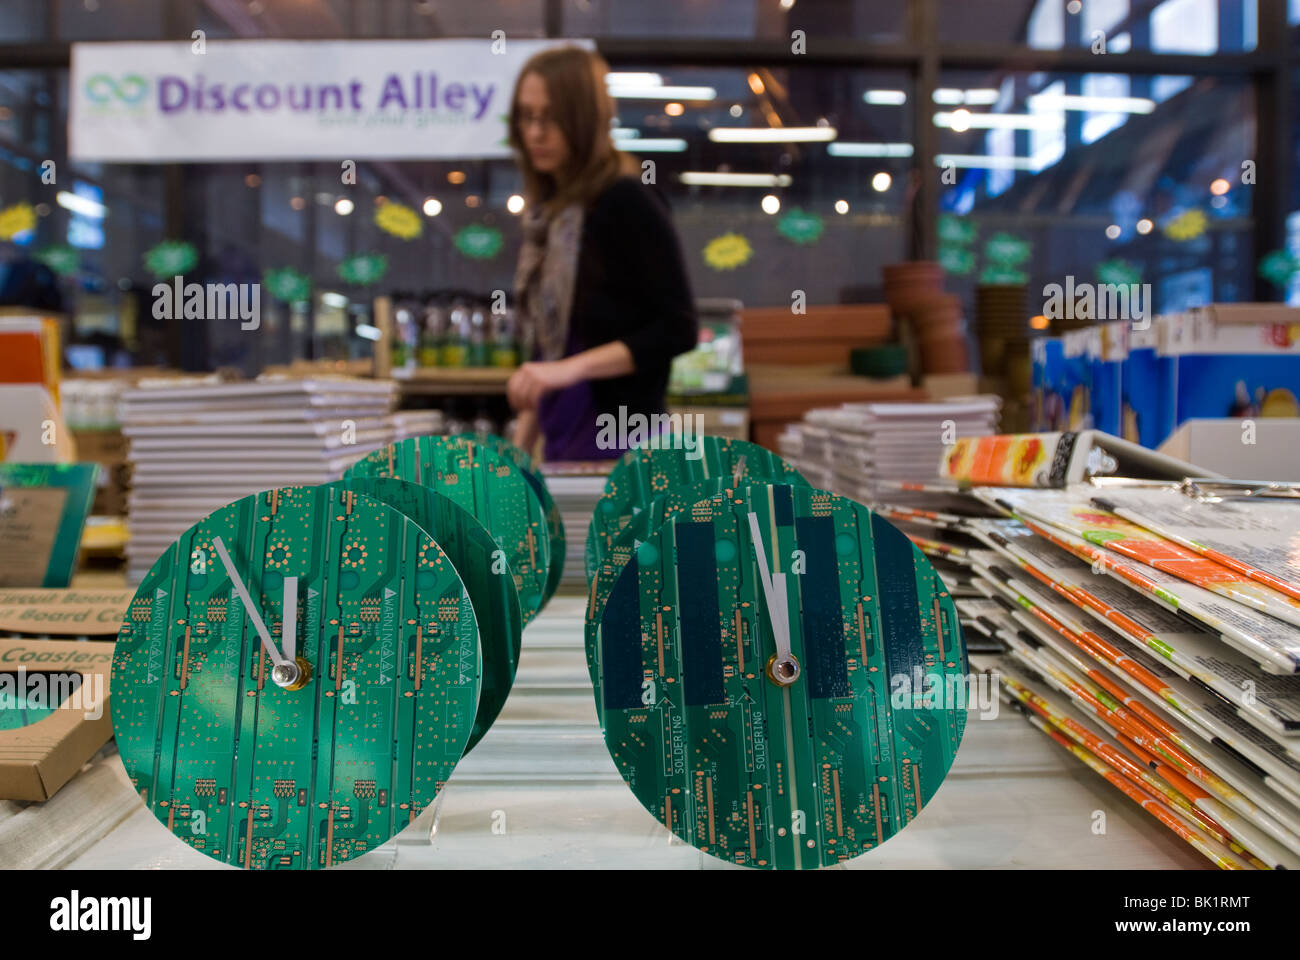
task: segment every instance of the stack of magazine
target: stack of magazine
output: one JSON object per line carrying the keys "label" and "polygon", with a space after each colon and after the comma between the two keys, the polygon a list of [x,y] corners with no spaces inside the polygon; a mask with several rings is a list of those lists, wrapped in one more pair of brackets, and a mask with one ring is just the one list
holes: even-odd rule
{"label": "stack of magazine", "polygon": [[180,534],[212,511],[245,496],[274,487],[318,484],[336,480],[352,461],[394,439],[395,386],[392,381],[341,378],[301,379],[279,378],[235,383],[196,379],[145,381],[123,396],[123,432],[130,442],[129,459],[133,469],[128,505],[128,580],[137,583],[157,558]]}
{"label": "stack of magazine", "polygon": [[956,597],[974,667],[996,673],[1004,700],[1021,711],[1029,722],[1216,865],[1227,870],[1300,867],[1300,492],[1279,484],[1099,478],[1065,487],[974,486],[950,481],[899,485],[872,506],[900,526],[935,563]]}

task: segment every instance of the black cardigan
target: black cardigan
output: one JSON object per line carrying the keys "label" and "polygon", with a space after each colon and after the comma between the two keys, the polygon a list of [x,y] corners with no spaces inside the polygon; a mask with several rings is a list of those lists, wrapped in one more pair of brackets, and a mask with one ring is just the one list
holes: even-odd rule
{"label": "black cardigan", "polygon": [[635,371],[628,375],[591,382],[597,411],[617,414],[619,405],[626,405],[628,413],[662,413],[671,359],[693,348],[698,340],[698,321],[680,245],[665,201],[655,189],[631,177],[620,177],[588,206],[584,219],[570,320],[570,338],[576,352],[621,339],[634,357]]}

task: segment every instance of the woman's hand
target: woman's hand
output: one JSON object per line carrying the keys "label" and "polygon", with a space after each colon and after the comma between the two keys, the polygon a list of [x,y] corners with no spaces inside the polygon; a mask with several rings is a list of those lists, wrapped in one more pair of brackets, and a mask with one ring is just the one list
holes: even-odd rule
{"label": "woman's hand", "polygon": [[520,410],[534,409],[544,394],[571,386],[579,381],[583,376],[580,366],[574,362],[577,357],[570,357],[551,362],[527,362],[521,365],[510,378],[506,387],[507,397],[513,409]]}

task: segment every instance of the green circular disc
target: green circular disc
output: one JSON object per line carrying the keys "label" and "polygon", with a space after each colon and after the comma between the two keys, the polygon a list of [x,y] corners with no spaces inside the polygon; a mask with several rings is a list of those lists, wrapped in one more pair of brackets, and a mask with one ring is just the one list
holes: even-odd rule
{"label": "green circular disc", "polygon": [[[130,605],[116,643],[111,680],[113,729],[126,772],[148,808],[179,839],[217,861],[253,869],[316,869],[355,859],[391,838],[432,802],[471,738],[480,685],[479,638],[470,597],[449,558],[411,519],[371,498],[328,487],[293,487],[262,492],[222,507],[184,533],[150,568]],[[290,640],[307,680],[298,690],[277,686],[259,620],[281,659]]]}
{"label": "green circular disc", "polygon": [[608,594],[628,560],[635,554],[644,562],[648,559],[639,552],[650,544],[643,542],[661,525],[689,510],[698,502],[723,493],[730,493],[730,478],[716,478],[678,486],[654,497],[648,508],[637,513],[615,537],[609,550],[601,550],[598,539],[589,542],[600,556],[590,583],[588,602],[585,613],[584,642],[588,669],[595,697],[598,720],[603,727],[603,701],[601,695],[601,679],[598,661],[599,649],[597,642],[601,617]]}
{"label": "green circular disc", "polygon": [[545,482],[544,476],[535,469],[531,457],[519,447],[495,434],[460,433],[452,436],[448,439],[484,443],[514,463],[521,471],[540,501],[545,517],[550,540],[550,564],[544,594],[543,605],[549,602],[557,590],[562,578],[567,553],[566,538],[562,518]]}
{"label": "green circular disc", "polygon": [[742,479],[808,485],[804,477],[778,455],[752,442],[714,436],[695,437],[689,449],[667,437],[656,447],[645,447],[629,450],[611,470],[588,530],[585,553],[587,580],[592,579],[596,565],[619,533],[638,512],[647,508],[656,495],[667,493],[671,488],[705,480],[735,481],[737,467],[743,460]]}
{"label": "green circular disc", "polygon": [[411,437],[370,453],[347,470],[344,479],[363,477],[394,477],[435,489],[471,513],[490,532],[504,552],[515,579],[524,625],[534,619],[545,602],[545,589],[550,570],[550,539],[541,503],[517,466],[488,446],[442,436]]}
{"label": "green circular disc", "polygon": [[768,869],[804,869],[840,863],[873,849],[912,821],[937,790],[953,761],[965,725],[966,653],[953,602],[931,565],[901,532],[860,504],[824,491],[789,485],[757,485],[700,504],[654,531],[646,542],[656,548],[653,562],[629,559],[606,601],[599,638],[606,744],[620,772],[641,804],[679,838],[727,862]]}
{"label": "green circular disc", "polygon": [[482,681],[477,713],[465,753],[471,751],[488,731],[505,704],[513,684],[521,647],[522,620],[514,579],[507,561],[486,529],[470,513],[432,488],[393,478],[353,478],[328,485],[365,495],[403,513],[429,535],[447,555],[466,587],[474,608],[482,655]]}

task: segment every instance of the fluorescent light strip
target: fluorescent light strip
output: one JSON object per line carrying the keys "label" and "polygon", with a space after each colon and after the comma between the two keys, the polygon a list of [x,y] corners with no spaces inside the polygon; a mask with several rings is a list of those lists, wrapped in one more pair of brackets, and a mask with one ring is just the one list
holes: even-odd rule
{"label": "fluorescent light strip", "polygon": [[623,138],[615,141],[614,145],[616,149],[631,152],[684,152],[687,148],[687,143],[684,139],[676,138]]}
{"label": "fluorescent light strip", "polygon": [[694,171],[680,173],[679,178],[680,182],[687,185],[754,187],[784,187],[792,184],[792,177],[787,174],[768,174]]}
{"label": "fluorescent light strip", "polygon": [[827,151],[829,155],[839,157],[907,158],[914,155],[914,146],[909,143],[886,143],[835,141],[827,145]]}
{"label": "fluorescent light strip", "polygon": [[736,128],[732,127],[714,128],[709,131],[709,139],[714,142],[723,143],[782,143],[805,142],[824,142],[836,140],[838,133],[835,127],[821,127]]}
{"label": "fluorescent light strip", "polygon": [[68,191],[59,191],[56,195],[56,201],[59,205],[76,214],[94,219],[103,219],[108,211],[104,204]]}
{"label": "fluorescent light strip", "polygon": [[635,139],[640,137],[640,132],[637,128],[621,127],[615,127],[611,129],[611,138],[616,141],[628,139]]}
{"label": "fluorescent light strip", "polygon": [[[1050,130],[1063,128],[1064,122],[1061,114],[1015,114],[993,113],[968,113],[963,119],[966,125],[962,129],[1007,129]],[[941,112],[934,114],[933,121],[936,126],[956,129],[953,124],[954,112]]]}
{"label": "fluorescent light strip", "polygon": [[1037,169],[1032,158],[999,156],[939,154],[935,158],[935,166],[942,167],[1013,170],[1033,170]]}
{"label": "fluorescent light strip", "polygon": [[660,74],[647,72],[610,72],[606,74],[607,86],[659,87],[663,85],[663,79]]}
{"label": "fluorescent light strip", "polygon": [[899,90],[866,90],[863,96],[864,102],[873,105],[901,106],[907,103],[907,92]]}
{"label": "fluorescent light strip", "polygon": [[964,90],[953,88],[937,88],[932,95],[933,101],[938,104],[947,105],[991,105],[997,102],[1000,96],[1000,91],[992,88],[981,88]]}
{"label": "fluorescent light strip", "polygon": [[610,96],[621,99],[674,100],[699,101],[711,101],[717,98],[716,88],[706,86],[639,86],[616,84],[606,88]]}
{"label": "fluorescent light strip", "polygon": [[1153,112],[1156,105],[1155,101],[1147,98],[1074,95],[1038,94],[1027,98],[1026,103],[1031,111],[1064,110],[1140,114],[1149,114]]}

